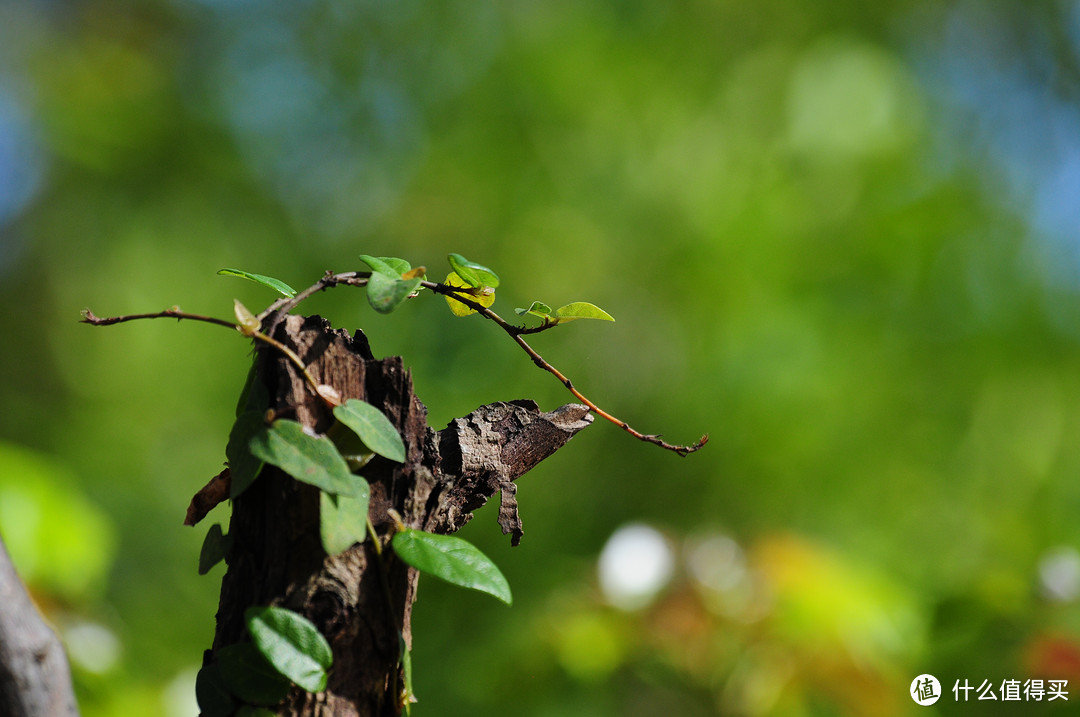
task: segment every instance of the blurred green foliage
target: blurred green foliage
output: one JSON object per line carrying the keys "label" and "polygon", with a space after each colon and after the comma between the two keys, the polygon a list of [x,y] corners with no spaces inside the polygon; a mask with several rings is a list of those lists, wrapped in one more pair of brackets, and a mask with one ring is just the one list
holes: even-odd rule
{"label": "blurred green foliage", "polygon": [[[578,322],[536,338],[535,346],[594,400],[639,428],[681,443],[711,433],[707,449],[683,461],[598,423],[520,482],[525,541],[511,552],[488,507],[463,532],[503,569],[516,595],[513,609],[424,579],[415,612],[415,715],[901,715],[920,711],[907,695],[911,678],[928,671],[943,681],[942,714],[996,714],[1009,704],[953,700],[954,680],[1080,679],[1080,529],[1080,280],[1077,225],[1080,10],[1075,2],[919,3],[476,1],[27,0],[0,4],[0,428],[0,528],[39,602],[67,636],[85,715],[192,714],[194,671],[211,639],[219,573],[195,575],[202,533],[181,526],[189,496],[218,470],[249,360],[244,339],[208,326],[159,321],[96,330],[76,323],[83,306],[103,315],[169,308],[229,317],[233,298],[256,310],[273,299],[264,288],[213,275],[236,265],[304,287],[328,270],[360,270],[359,254],[399,256],[434,268],[453,250],[495,269],[501,279],[496,309],[587,299],[611,311],[618,323]],[[368,333],[377,355],[403,354],[436,428],[488,401],[531,397],[550,409],[569,397],[486,321],[451,318],[440,300],[410,301],[389,317],[373,313],[358,292],[340,289],[313,297],[306,309]],[[597,577],[597,557],[614,530],[631,521],[655,526],[666,538],[672,569],[644,607],[618,609]],[[111,656],[81,648],[100,630],[117,641]],[[1027,712],[1065,713],[1070,703],[1027,703]]]}

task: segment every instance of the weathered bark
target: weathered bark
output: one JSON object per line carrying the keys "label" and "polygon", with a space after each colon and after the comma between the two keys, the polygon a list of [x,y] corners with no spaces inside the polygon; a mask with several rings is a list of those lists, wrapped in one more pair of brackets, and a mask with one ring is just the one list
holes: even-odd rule
{"label": "weathered bark", "polygon": [[0,717],[66,717],[78,715],[66,656],[58,637],[43,620],[14,569],[2,540],[0,540]]}
{"label": "weathered bark", "polygon": [[[385,549],[379,561],[370,539],[341,554],[327,557],[319,541],[319,491],[267,465],[258,479],[234,503],[230,530],[231,544],[223,583],[213,650],[245,639],[243,613],[251,605],[281,605],[304,615],[315,623],[333,646],[334,664],[326,691],[311,695],[295,688],[277,710],[282,715],[381,717],[400,712],[399,635],[411,646],[410,618],[418,574]],[[519,401],[486,405],[437,432],[427,427],[425,406],[414,396],[410,377],[399,358],[374,359],[363,335],[332,330],[322,318],[289,316],[276,326],[275,337],[295,350],[318,382],[334,387],[343,399],[360,398],[380,408],[400,431],[407,449],[406,463],[399,464],[377,457],[361,471],[371,485],[370,519],[383,538],[392,528],[388,508],[399,512],[407,526],[444,534],[458,530],[496,491],[502,494],[499,522],[516,543],[521,534],[513,481],[554,451],[592,421],[585,406],[569,405],[545,414],[532,402]],[[334,419],[291,364],[275,350],[262,349],[255,378],[267,388],[272,410],[317,431],[325,431]]]}

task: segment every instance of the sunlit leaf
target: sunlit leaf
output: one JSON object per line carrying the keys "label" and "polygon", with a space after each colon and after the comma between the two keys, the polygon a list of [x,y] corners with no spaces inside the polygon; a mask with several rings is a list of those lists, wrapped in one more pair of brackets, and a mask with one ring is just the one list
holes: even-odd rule
{"label": "sunlit leaf", "polygon": [[265,410],[245,410],[235,421],[230,431],[226,452],[230,473],[230,498],[235,499],[256,479],[264,462],[251,452],[250,443],[253,437],[266,429]]}
{"label": "sunlit leaf", "polygon": [[224,535],[220,524],[216,523],[210,526],[201,548],[199,558],[198,574],[204,575],[218,563],[224,559],[228,548],[228,536]]}
{"label": "sunlit leaf", "polygon": [[217,658],[223,680],[230,691],[245,702],[264,705],[277,703],[289,693],[290,681],[283,677],[253,643],[244,642],[223,647],[217,651]]}
{"label": "sunlit leaf", "polygon": [[[475,294],[464,292],[468,298],[485,307],[490,307],[495,301],[494,289],[486,288]],[[455,316],[463,317],[477,312],[472,308],[451,296],[444,296],[451,311]],[[451,272],[446,278],[444,283],[449,286],[471,289],[475,288],[461,279],[455,272]]]}
{"label": "sunlit leaf", "polygon": [[[360,255],[360,259],[369,266],[374,274],[380,274],[390,279],[400,279],[403,272],[409,269],[408,263],[401,259],[389,258],[380,258],[367,255]],[[402,265],[404,265],[404,269],[398,270]]]}
{"label": "sunlit leaf", "polygon": [[352,430],[371,451],[397,462],[405,462],[406,450],[400,434],[397,429],[384,414],[375,407],[359,399],[348,399],[344,404],[335,407],[333,413],[340,422]]}
{"label": "sunlit leaf", "polygon": [[393,548],[399,557],[414,568],[460,586],[488,593],[508,604],[512,602],[511,591],[505,578],[494,563],[469,542],[455,536],[439,535],[412,529],[407,529],[394,535],[392,542]]}
{"label": "sunlit leaf", "polygon": [[255,645],[261,653],[279,673],[310,693],[325,690],[329,669],[334,661],[330,645],[313,623],[298,613],[279,607],[250,607],[245,613],[246,625]]}
{"label": "sunlit leaf", "polygon": [[268,428],[255,434],[249,442],[251,453],[265,462],[276,466],[298,480],[315,486],[325,491],[336,494],[352,494],[356,489],[357,477],[353,475],[332,441],[325,436],[315,436],[308,434],[298,422],[279,418]]}
{"label": "sunlit leaf", "polygon": [[287,298],[294,298],[297,292],[290,286],[281,280],[271,277],[263,275],[230,268],[223,268],[216,273],[222,275],[240,277],[262,285],[272,289],[280,293]]}
{"label": "sunlit leaf", "polygon": [[547,305],[539,301],[535,301],[527,308],[516,308],[515,311],[519,316],[528,314],[547,319],[553,310]]}
{"label": "sunlit leaf", "polygon": [[414,292],[418,289],[422,279],[418,278],[406,280],[396,277],[390,277],[380,272],[373,272],[367,283],[367,296],[369,303],[377,312],[386,314],[391,312]]}
{"label": "sunlit leaf", "polygon": [[396,257],[378,257],[377,259],[388,266],[397,273],[397,276],[400,277],[407,272],[411,270],[411,265],[407,260]]}
{"label": "sunlit leaf", "polygon": [[346,550],[356,543],[363,542],[366,536],[366,521],[370,496],[370,488],[366,481],[359,477],[357,492],[352,495],[333,495],[320,491],[320,533],[324,549],[328,555],[335,555]]}
{"label": "sunlit leaf", "polygon": [[493,289],[499,287],[499,278],[491,269],[468,260],[460,254],[452,253],[448,255],[449,264],[453,270],[468,287],[489,287]]}
{"label": "sunlit leaf", "polygon": [[590,303],[584,302],[574,302],[561,307],[555,311],[554,317],[562,321],[567,321],[584,318],[614,321],[613,317],[598,307]]}

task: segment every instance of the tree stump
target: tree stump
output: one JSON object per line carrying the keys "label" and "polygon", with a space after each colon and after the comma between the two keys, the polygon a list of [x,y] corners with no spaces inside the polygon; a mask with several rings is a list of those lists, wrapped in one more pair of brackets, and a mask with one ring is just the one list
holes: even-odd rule
{"label": "tree stump", "polygon": [[[311,694],[294,687],[285,701],[275,708],[280,715],[381,717],[401,712],[400,640],[411,646],[410,618],[418,574],[385,546],[380,561],[371,540],[385,542],[394,525],[387,509],[396,510],[408,527],[446,534],[458,530],[495,492],[501,492],[499,523],[516,545],[522,534],[513,481],[556,450],[593,419],[585,405],[570,404],[545,414],[530,400],[486,405],[436,432],[427,426],[425,407],[413,392],[411,378],[399,357],[375,360],[364,336],[333,329],[321,317],[278,316],[272,335],[297,353],[318,383],[333,386],[343,399],[359,398],[379,408],[398,429],[406,446],[407,458],[403,465],[376,456],[361,472],[372,488],[369,516],[378,534],[336,556],[326,556],[319,537],[319,489],[296,481],[271,465],[265,465],[258,479],[234,501],[214,645],[205,658],[209,664],[218,649],[246,639],[244,612],[250,606],[279,605],[304,615],[317,626],[332,646],[334,661],[326,691]],[[266,387],[272,411],[323,433],[334,418],[289,361],[271,347],[259,347],[254,379]]]}

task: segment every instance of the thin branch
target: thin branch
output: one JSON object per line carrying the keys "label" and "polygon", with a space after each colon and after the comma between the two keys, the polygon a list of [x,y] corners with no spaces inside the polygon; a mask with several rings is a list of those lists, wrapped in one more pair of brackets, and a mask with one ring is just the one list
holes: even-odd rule
{"label": "thin branch", "polygon": [[83,309],[81,322],[96,326],[106,326],[136,320],[162,318],[174,318],[178,320],[184,319],[215,324],[240,331],[240,327],[235,323],[211,317],[183,312],[177,306],[163,311],[152,313],[133,314],[106,318],[97,317],[90,309]]}
{"label": "thin branch", "polygon": [[[478,302],[469,288],[452,286],[424,280],[419,285],[436,293],[453,298],[495,323],[509,335],[539,368],[553,375],[573,395],[597,415],[613,423],[638,439],[685,456],[702,448],[708,441],[707,433],[692,445],[677,445],[666,442],[657,434],[644,434],[631,427],[628,423],[601,408],[577,389],[571,380],[546,360],[521,337],[525,335],[536,334],[553,328],[557,322],[546,322],[536,327],[515,326],[509,323],[494,311]],[[365,287],[372,272],[357,272],[333,273],[328,271],[319,281],[291,297],[278,299],[256,317],[263,323],[267,317],[276,315],[275,323],[300,303],[316,293],[341,284]],[[162,312],[103,318],[96,317],[89,309],[83,311],[83,322],[98,326],[114,324],[137,319],[170,318],[196,320],[225,326],[246,333],[236,324],[215,318],[185,313],[175,307]],[[317,395],[330,404],[333,399],[324,395],[302,361],[291,349],[264,333],[256,332],[247,335],[273,346],[287,356],[302,373]]]}
{"label": "thin branch", "polygon": [[685,456],[702,448],[708,442],[708,435],[703,435],[699,441],[690,445],[675,445],[663,441],[659,435],[641,433],[622,420],[604,410],[583,394],[573,385],[572,381],[546,360],[521,337],[525,334],[536,333],[549,327],[542,326],[532,330],[515,326],[505,321],[500,315],[471,298],[469,292],[459,287],[424,281],[421,286],[459,301],[500,326],[529,356],[535,365],[554,376],[579,400],[598,416],[615,424],[636,438],[674,452],[681,456]]}
{"label": "thin branch", "polygon": [[83,309],[81,322],[96,326],[107,326],[135,320],[162,318],[171,318],[209,323],[232,329],[252,338],[270,345],[282,353],[296,366],[315,393],[329,403],[330,399],[319,390],[319,384],[309,372],[301,358],[290,348],[268,335],[258,331],[250,332],[235,323],[213,317],[183,312],[177,306],[173,308],[159,312],[134,314],[102,318],[97,316],[89,309]]}
{"label": "thin branch", "polygon": [[367,284],[371,272],[347,272],[335,274],[327,270],[325,275],[316,283],[297,293],[294,297],[278,299],[256,316],[261,320],[272,314],[276,313],[283,316],[288,313],[299,304],[314,294],[340,284],[347,284],[357,286],[363,286]]}

